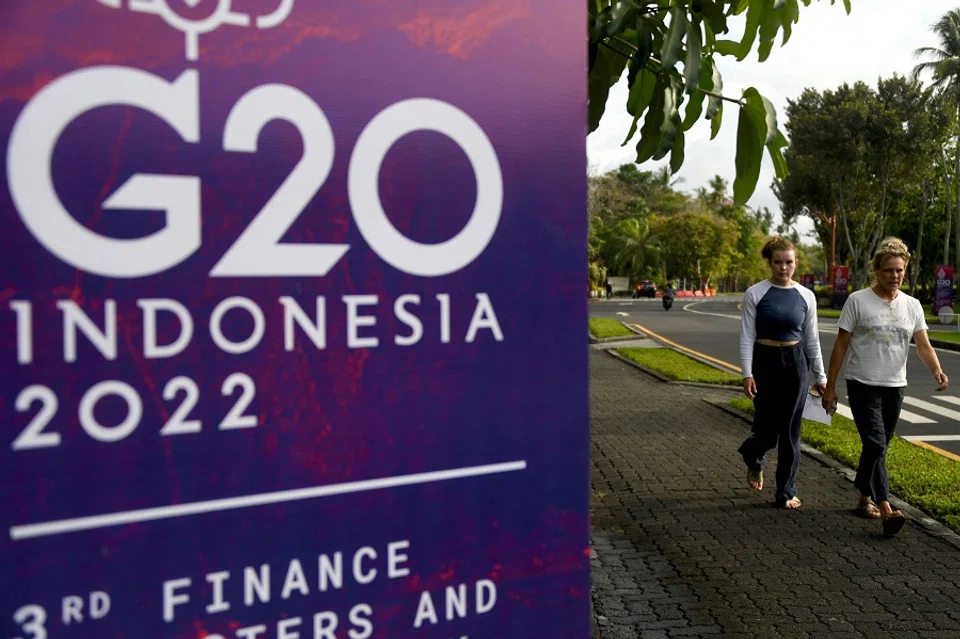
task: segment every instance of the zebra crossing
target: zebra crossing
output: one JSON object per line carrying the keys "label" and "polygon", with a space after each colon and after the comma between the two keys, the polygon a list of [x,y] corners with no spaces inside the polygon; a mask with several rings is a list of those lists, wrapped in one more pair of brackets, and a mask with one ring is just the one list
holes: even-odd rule
{"label": "zebra crossing", "polygon": [[[922,428],[909,428],[908,433],[901,433],[901,438],[912,441],[937,442],[960,442],[960,397],[936,394],[927,399],[922,399],[908,395],[904,397],[903,407],[900,414],[900,426],[911,425],[918,425]],[[950,425],[952,421],[957,429],[955,433],[934,433],[924,434],[922,425],[939,424],[939,429]],[[837,413],[850,419],[854,418],[848,405],[838,404]]]}

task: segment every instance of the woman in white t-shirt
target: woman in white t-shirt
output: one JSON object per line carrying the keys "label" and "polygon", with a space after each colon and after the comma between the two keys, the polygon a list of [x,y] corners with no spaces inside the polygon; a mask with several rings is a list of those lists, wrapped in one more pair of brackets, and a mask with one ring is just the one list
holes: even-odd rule
{"label": "woman in white t-shirt", "polygon": [[886,238],[871,260],[876,282],[872,287],[852,293],[844,305],[838,324],[838,335],[830,360],[827,386],[822,398],[824,408],[830,410],[837,400],[836,382],[848,350],[850,354],[846,367],[845,378],[850,406],[863,445],[855,482],[860,494],[856,510],[864,517],[882,520],[883,534],[894,536],[906,523],[902,512],[893,509],[888,501],[889,491],[886,464],[886,452],[900,414],[906,385],[906,364],[911,338],[915,341],[918,355],[933,374],[941,391],[947,388],[948,380],[929,341],[923,309],[918,300],[900,291],[909,257],[907,246],[898,238]]}

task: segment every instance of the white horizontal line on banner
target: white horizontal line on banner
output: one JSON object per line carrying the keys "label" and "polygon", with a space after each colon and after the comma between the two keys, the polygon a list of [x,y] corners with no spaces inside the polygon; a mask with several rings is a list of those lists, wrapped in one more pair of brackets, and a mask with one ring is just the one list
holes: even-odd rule
{"label": "white horizontal line on banner", "polygon": [[10,539],[19,540],[115,526],[281,503],[338,495],[487,475],[526,470],[526,460],[509,462],[443,470],[297,489],[135,510],[15,526],[10,528]]}

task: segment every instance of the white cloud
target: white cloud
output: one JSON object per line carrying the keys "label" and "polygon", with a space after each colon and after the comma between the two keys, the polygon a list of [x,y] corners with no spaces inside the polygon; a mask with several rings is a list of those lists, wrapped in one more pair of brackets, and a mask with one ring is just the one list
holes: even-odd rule
{"label": "white cloud", "polygon": [[[919,47],[938,45],[930,28],[943,14],[960,4],[960,0],[854,0],[851,14],[847,16],[840,0],[832,6],[827,0],[819,0],[808,7],[801,6],[799,23],[795,25],[790,41],[781,49],[780,36],[767,62],[757,63],[756,50],[742,63],[728,57],[716,56],[724,81],[724,94],[738,98],[744,89],[753,86],[772,102],[782,118],[789,98],[794,99],[807,87],[823,91],[860,80],[875,86],[877,79],[897,73],[907,76],[917,62],[912,52]],[[684,179],[680,187],[691,192],[719,174],[732,184],[735,173],[736,124],[737,106],[724,107],[724,122],[716,139],[709,141],[710,124],[702,119],[687,134],[684,164],[676,176]],[[611,89],[605,113],[598,128],[587,139],[589,165],[592,173],[603,173],[635,159],[638,136],[625,146],[620,147],[633,119],[625,110],[627,88],[625,79]],[[770,159],[765,154],[757,189],[748,204],[753,207],[765,206],[779,215],[779,204],[770,187],[775,173]],[[742,22],[731,22],[731,32],[723,37],[738,38],[742,33]],[[814,228],[809,220],[803,218],[797,227],[804,233]],[[651,171],[664,163],[647,162],[641,168]]]}

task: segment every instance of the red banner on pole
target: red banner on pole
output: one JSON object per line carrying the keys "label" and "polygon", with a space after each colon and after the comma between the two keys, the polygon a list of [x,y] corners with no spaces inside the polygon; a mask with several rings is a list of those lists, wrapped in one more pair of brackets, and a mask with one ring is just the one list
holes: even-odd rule
{"label": "red banner on pole", "polygon": [[841,310],[848,296],[849,266],[835,266],[831,275],[831,283],[833,288],[832,303],[832,308]]}

